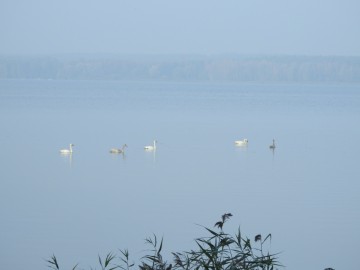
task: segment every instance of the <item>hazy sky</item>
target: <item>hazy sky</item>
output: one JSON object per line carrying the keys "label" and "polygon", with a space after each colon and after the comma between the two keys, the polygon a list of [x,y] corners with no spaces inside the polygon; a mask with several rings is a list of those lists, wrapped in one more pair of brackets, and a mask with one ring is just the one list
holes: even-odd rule
{"label": "hazy sky", "polygon": [[188,53],[203,54],[235,53],[240,54],[290,54],[313,55],[353,55],[360,56],[360,0],[354,0],[190,0],[30,0],[0,0],[0,54],[26,54],[73,53],[166,54]]}

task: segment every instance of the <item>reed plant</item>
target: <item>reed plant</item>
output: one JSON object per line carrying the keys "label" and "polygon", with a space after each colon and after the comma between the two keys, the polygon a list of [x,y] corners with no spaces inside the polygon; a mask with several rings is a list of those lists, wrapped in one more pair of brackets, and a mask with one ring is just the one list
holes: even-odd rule
{"label": "reed plant", "polygon": [[[278,254],[273,254],[268,250],[264,250],[265,242],[271,242],[272,237],[270,233],[263,238],[261,234],[256,235],[253,240],[243,237],[239,228],[233,237],[224,231],[224,223],[233,215],[230,213],[226,213],[220,217],[222,219],[214,224],[217,229],[212,229],[202,226],[208,234],[208,236],[195,239],[195,249],[189,251],[175,252],[171,253],[173,257],[171,262],[165,261],[162,255],[163,247],[163,239],[159,240],[155,235],[144,240],[150,247],[147,254],[141,258],[139,263],[136,267],[135,263],[131,262],[128,250],[120,250],[119,254],[108,253],[104,259],[99,256],[99,264],[101,270],[112,270],[116,269],[129,270],[136,268],[139,270],[273,270],[283,266],[278,261]],[[54,254],[47,262],[49,267],[55,270],[60,270],[57,259]],[[72,270],[77,269],[78,265],[75,265]]]}

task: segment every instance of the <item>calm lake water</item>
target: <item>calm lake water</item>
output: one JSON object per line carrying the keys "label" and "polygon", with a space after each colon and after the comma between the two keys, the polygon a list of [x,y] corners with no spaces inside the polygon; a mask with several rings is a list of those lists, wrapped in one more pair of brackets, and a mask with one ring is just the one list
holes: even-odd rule
{"label": "calm lake water", "polygon": [[[83,268],[98,267],[97,255],[128,248],[134,261],[145,254],[144,239],[155,234],[164,238],[165,254],[195,248],[193,238],[206,235],[200,224],[211,228],[223,213],[230,212],[234,215],[224,228],[228,233],[235,233],[239,225],[244,235],[252,238],[257,234],[272,234],[271,252],[280,252],[280,261],[290,270],[334,268],[338,269],[357,270],[360,235],[360,85],[336,84],[305,85],[299,84],[175,83],[133,82],[0,80],[0,217],[0,269],[48,269],[45,260],[55,253],[63,269],[69,269],[77,263]],[[109,148],[121,146],[126,143],[128,147],[124,156],[109,154]],[[60,156],[59,149],[68,147],[70,143],[75,144],[72,156]],[[143,147],[152,143],[155,138],[158,142],[157,152],[144,152]],[[249,140],[248,147],[235,147],[234,141],[245,138]],[[274,152],[268,148],[274,138],[277,146]]]}

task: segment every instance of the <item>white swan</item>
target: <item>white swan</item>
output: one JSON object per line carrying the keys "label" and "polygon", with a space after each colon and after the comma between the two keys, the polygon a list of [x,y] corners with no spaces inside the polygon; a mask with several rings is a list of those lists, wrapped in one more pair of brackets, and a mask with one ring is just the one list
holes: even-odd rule
{"label": "white swan", "polygon": [[268,147],[271,149],[275,149],[276,145],[275,147],[275,141],[273,138],[273,143]]}
{"label": "white swan", "polygon": [[126,147],[128,147],[127,144],[124,144],[121,149],[117,148],[113,148],[109,150],[111,151],[108,152],[113,153],[118,153],[116,154],[124,153]]}
{"label": "white swan", "polygon": [[147,146],[144,147],[144,149],[149,151],[156,150],[156,145],[157,141],[155,140],[154,139],[152,147],[151,145]]}
{"label": "white swan", "polygon": [[239,146],[247,145],[248,143],[248,139],[242,139],[244,140],[239,140],[235,141],[235,144]]}
{"label": "white swan", "polygon": [[60,152],[62,154],[72,154],[73,151],[72,146],[74,146],[74,144],[70,144],[69,147],[69,149],[61,149]]}

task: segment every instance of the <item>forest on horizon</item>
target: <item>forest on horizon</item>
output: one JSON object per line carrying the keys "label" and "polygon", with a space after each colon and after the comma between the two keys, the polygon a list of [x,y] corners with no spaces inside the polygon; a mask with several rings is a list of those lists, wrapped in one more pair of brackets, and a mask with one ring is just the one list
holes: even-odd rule
{"label": "forest on horizon", "polygon": [[172,56],[140,55],[125,56],[111,55],[81,55],[37,56],[4,56],[0,57],[0,79],[48,79],[71,80],[144,80],[167,81],[222,81],[245,82],[335,82],[356,83],[360,82],[360,57],[330,56],[248,56],[226,55],[209,56],[193,55],[176,55]]}

